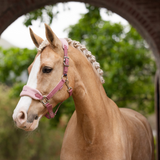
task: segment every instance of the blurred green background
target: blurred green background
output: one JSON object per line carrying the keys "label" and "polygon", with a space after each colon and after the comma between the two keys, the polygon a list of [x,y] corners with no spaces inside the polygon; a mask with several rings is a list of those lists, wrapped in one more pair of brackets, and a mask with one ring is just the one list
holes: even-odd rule
{"label": "blurred green background", "polygon": [[[69,26],[66,29],[69,38],[79,41],[86,46],[88,50],[90,50],[100,64],[104,72],[105,83],[103,85],[108,96],[116,102],[119,107],[124,107],[133,109],[141,113],[147,117],[154,113],[154,79],[156,68],[155,62],[151,52],[148,46],[144,40],[131,25],[124,26],[120,23],[115,23],[103,20],[101,16],[99,8],[86,4],[87,12],[86,14],[82,14],[80,19],[75,25]],[[60,150],[66,125],[75,108],[72,97],[64,102],[58,112],[55,118],[50,120],[43,118],[40,122],[38,129],[32,132],[25,132],[15,127],[12,118],[13,111],[19,99],[19,94],[21,91],[24,84],[21,78],[22,73],[23,74],[27,75],[27,69],[33,60],[37,52],[36,48],[33,50],[17,48],[13,48],[5,49],[1,46],[0,51],[0,128],[0,160],[45,160],[59,160]],[[57,6],[47,6],[27,14],[24,25],[28,26],[31,25],[34,20],[40,19],[44,22],[43,16],[44,12],[48,15],[49,23],[53,23],[51,22],[58,12],[53,14],[52,9]],[[108,16],[112,15],[111,11],[105,11]]]}

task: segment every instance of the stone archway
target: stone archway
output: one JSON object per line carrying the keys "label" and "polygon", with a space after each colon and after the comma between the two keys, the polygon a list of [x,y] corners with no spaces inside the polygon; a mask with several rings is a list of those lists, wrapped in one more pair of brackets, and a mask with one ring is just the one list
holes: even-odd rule
{"label": "stone archway", "polygon": [[[100,7],[104,7],[118,14],[127,20],[135,27],[148,43],[156,58],[158,68],[160,68],[160,63],[158,63],[160,59],[160,1],[156,0],[134,0],[130,1],[126,0],[81,0],[77,2],[82,2],[89,3],[96,6]],[[54,4],[60,2],[66,2],[66,0],[61,1],[55,0],[22,0],[24,1],[18,0],[1,0],[0,5],[0,34],[14,21],[20,16],[31,11],[48,4]]]}
{"label": "stone archway", "polygon": [[[156,102],[157,114],[158,146],[157,153],[160,153],[160,112],[159,108],[160,104],[159,98],[160,100],[160,87],[159,83],[160,79],[160,44],[160,1],[158,0],[123,0],[77,0],[75,1],[88,3],[96,6],[106,8],[118,14],[124,18],[129,21],[129,23],[137,29],[137,30],[147,42],[149,45],[155,57],[158,70],[157,73],[157,79],[156,85],[157,83],[156,92]],[[13,22],[19,17],[22,15],[31,11],[39,8],[45,5],[58,3],[59,2],[66,2],[70,0],[40,0],[42,1],[36,0],[1,0],[0,3],[0,34]],[[160,155],[158,155],[157,160],[160,160]]]}

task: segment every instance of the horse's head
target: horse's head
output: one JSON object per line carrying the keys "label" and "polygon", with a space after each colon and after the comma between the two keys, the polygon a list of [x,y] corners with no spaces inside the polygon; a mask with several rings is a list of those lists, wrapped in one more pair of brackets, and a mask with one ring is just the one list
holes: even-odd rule
{"label": "horse's head", "polygon": [[[19,101],[14,111],[13,115],[13,119],[18,127],[27,131],[31,131],[37,128],[40,119],[48,112],[47,108],[44,104],[49,100],[49,104],[52,104],[52,107],[54,107],[60,102],[64,101],[69,97],[69,93],[67,91],[68,87],[65,83],[68,76],[69,83],[70,81],[69,86],[74,87],[73,80],[73,75],[71,80],[72,70],[67,68],[67,76],[64,72],[65,68],[64,63],[64,47],[62,43],[53,32],[49,26],[45,24],[46,31],[46,35],[47,41],[43,41],[43,39],[38,36],[30,29],[30,34],[33,41],[36,46],[40,51],[37,54],[32,64],[28,68],[29,76],[26,89],[25,87],[22,92],[22,96]],[[62,83],[60,89],[59,87],[55,94],[51,94],[48,99],[43,97],[50,94],[50,92],[60,83]],[[38,96],[34,98],[35,94]],[[71,60],[70,63],[71,65]]]}

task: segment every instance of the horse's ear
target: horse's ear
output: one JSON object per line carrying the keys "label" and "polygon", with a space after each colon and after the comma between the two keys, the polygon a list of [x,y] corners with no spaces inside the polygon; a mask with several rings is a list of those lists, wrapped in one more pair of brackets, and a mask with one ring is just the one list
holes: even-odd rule
{"label": "horse's ear", "polygon": [[43,42],[43,39],[34,33],[31,28],[29,28],[30,32],[30,36],[31,36],[33,42],[38,49],[39,45]]}
{"label": "horse's ear", "polygon": [[60,40],[59,39],[52,30],[49,25],[45,24],[46,36],[47,39],[52,46],[57,48],[58,47],[62,47],[62,44]]}

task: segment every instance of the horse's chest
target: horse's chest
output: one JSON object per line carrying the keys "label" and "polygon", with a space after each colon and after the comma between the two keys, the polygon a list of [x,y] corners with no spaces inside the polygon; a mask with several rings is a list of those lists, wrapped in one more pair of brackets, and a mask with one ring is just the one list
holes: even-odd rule
{"label": "horse's chest", "polygon": [[[85,145],[81,143],[83,142],[77,143],[78,142],[73,142],[71,143],[72,139],[69,144],[69,141],[67,146],[67,143],[63,145],[61,152],[61,160],[126,160],[126,155],[124,155],[125,151],[119,146],[114,146],[116,145],[111,142],[109,142],[105,141],[105,143],[95,144],[91,144]],[[128,158],[127,160],[129,160]]]}
{"label": "horse's chest", "polygon": [[93,150],[87,149],[86,147],[86,149],[79,151],[77,151],[73,149],[73,151],[71,151],[67,152],[67,150],[65,151],[62,150],[61,157],[60,159],[63,160],[131,160],[127,158],[126,159],[125,155],[123,155],[121,154],[125,152],[108,151],[110,150],[103,151],[103,149],[101,148],[97,148]]}

